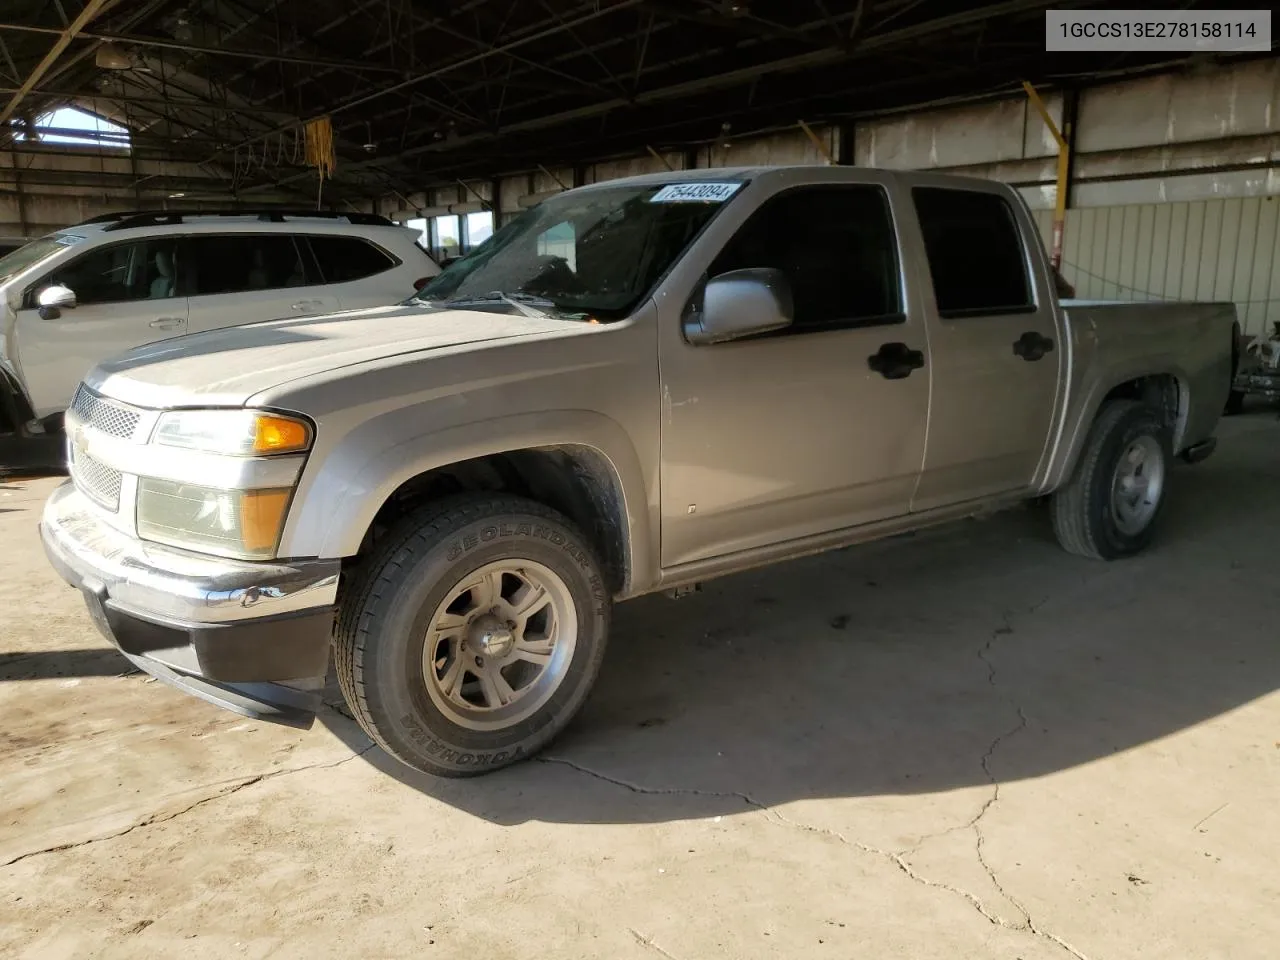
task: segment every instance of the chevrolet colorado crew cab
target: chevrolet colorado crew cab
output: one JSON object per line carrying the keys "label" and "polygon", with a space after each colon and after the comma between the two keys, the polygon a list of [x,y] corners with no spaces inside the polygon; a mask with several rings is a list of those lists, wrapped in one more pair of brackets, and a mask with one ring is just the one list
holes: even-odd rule
{"label": "chevrolet colorado crew cab", "polygon": [[488,771],[536,753],[576,714],[597,676],[615,601],[1048,496],[1056,536],[1069,552],[1106,560],[1132,555],[1148,544],[1172,477],[1173,459],[1206,457],[1229,389],[1234,315],[1232,304],[1060,302],[1039,236],[1020,196],[1005,184],[940,175],[835,167],[693,170],[612,181],[568,191],[522,213],[402,305],[260,323],[168,340],[99,364],[79,387],[66,419],[71,477],[45,505],[41,532],[52,565],[84,594],[96,624],[139,668],[203,698],[252,716],[309,724],[331,661],[351,712],[382,749],[416,769],[451,777]]}

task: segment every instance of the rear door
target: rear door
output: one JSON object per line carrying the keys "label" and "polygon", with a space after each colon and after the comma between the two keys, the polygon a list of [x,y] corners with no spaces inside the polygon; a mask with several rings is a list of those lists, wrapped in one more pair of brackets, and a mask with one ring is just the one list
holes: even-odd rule
{"label": "rear door", "polygon": [[307,250],[293,234],[268,232],[245,234],[196,234],[186,237],[180,255],[182,263],[181,275],[189,293],[189,330],[197,332],[267,320],[327,313],[339,309],[337,297],[321,284]]}
{"label": "rear door", "polygon": [[[178,240],[175,235],[103,244],[71,259],[29,287],[17,313],[18,358],[37,418],[66,409],[79,381],[97,363],[137,346],[183,334],[187,329],[188,303],[180,291],[175,274]],[[60,310],[58,315],[42,318],[35,303],[39,291],[54,285],[64,286],[76,293],[77,306]]]}
{"label": "rear door", "polygon": [[1036,236],[1023,205],[1011,203],[1000,186],[977,184],[972,187],[915,185],[911,192],[934,296],[925,296],[933,395],[924,468],[911,509],[920,510],[1027,489],[1034,479],[1053,422],[1064,350],[1058,340],[1053,292],[1048,287],[1039,255],[1027,248],[1023,238]]}

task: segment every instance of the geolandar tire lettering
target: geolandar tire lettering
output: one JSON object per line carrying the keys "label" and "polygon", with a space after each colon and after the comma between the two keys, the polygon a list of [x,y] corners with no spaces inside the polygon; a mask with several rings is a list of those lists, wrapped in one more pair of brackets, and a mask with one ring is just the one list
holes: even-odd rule
{"label": "geolandar tire lettering", "polygon": [[568,519],[533,501],[507,495],[463,495],[426,506],[405,517],[387,534],[376,555],[345,584],[334,646],[339,683],[356,720],[383,749],[411,767],[433,774],[458,777],[484,773],[532,756],[560,732],[586,700],[604,653],[612,602],[594,549]]}
{"label": "geolandar tire lettering", "polygon": [[1071,478],[1051,498],[1051,513],[1056,537],[1066,551],[1095,559],[1113,560],[1135,554],[1148,546],[1165,500],[1171,457],[1169,431],[1156,410],[1137,401],[1117,400],[1106,404],[1098,413]]}

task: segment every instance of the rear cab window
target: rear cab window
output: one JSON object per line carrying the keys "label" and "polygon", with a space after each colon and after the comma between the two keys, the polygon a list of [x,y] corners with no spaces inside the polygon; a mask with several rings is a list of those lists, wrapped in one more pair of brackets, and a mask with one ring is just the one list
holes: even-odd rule
{"label": "rear cab window", "polygon": [[945,319],[1030,312],[1035,310],[1023,238],[1011,206],[1004,197],[996,193],[945,187],[914,187],[912,194],[922,233],[939,316]]}

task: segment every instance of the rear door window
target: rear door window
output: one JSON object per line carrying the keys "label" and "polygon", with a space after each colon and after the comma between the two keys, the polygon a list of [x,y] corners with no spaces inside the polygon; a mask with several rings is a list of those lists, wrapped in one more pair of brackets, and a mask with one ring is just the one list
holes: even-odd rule
{"label": "rear door window", "polygon": [[292,236],[284,233],[235,235],[194,235],[186,239],[183,275],[193,296],[248,292],[305,286],[314,281],[308,274],[303,254]]}
{"label": "rear door window", "polygon": [[317,262],[323,282],[329,284],[352,282],[383,272],[397,265],[399,261],[380,248],[362,238],[333,236],[309,236],[308,240]]}
{"label": "rear door window", "polygon": [[1025,249],[1014,213],[1006,199],[994,193],[950,188],[916,187],[912,193],[922,232],[939,315],[944,318],[1027,312],[1035,310],[1026,263]]}

